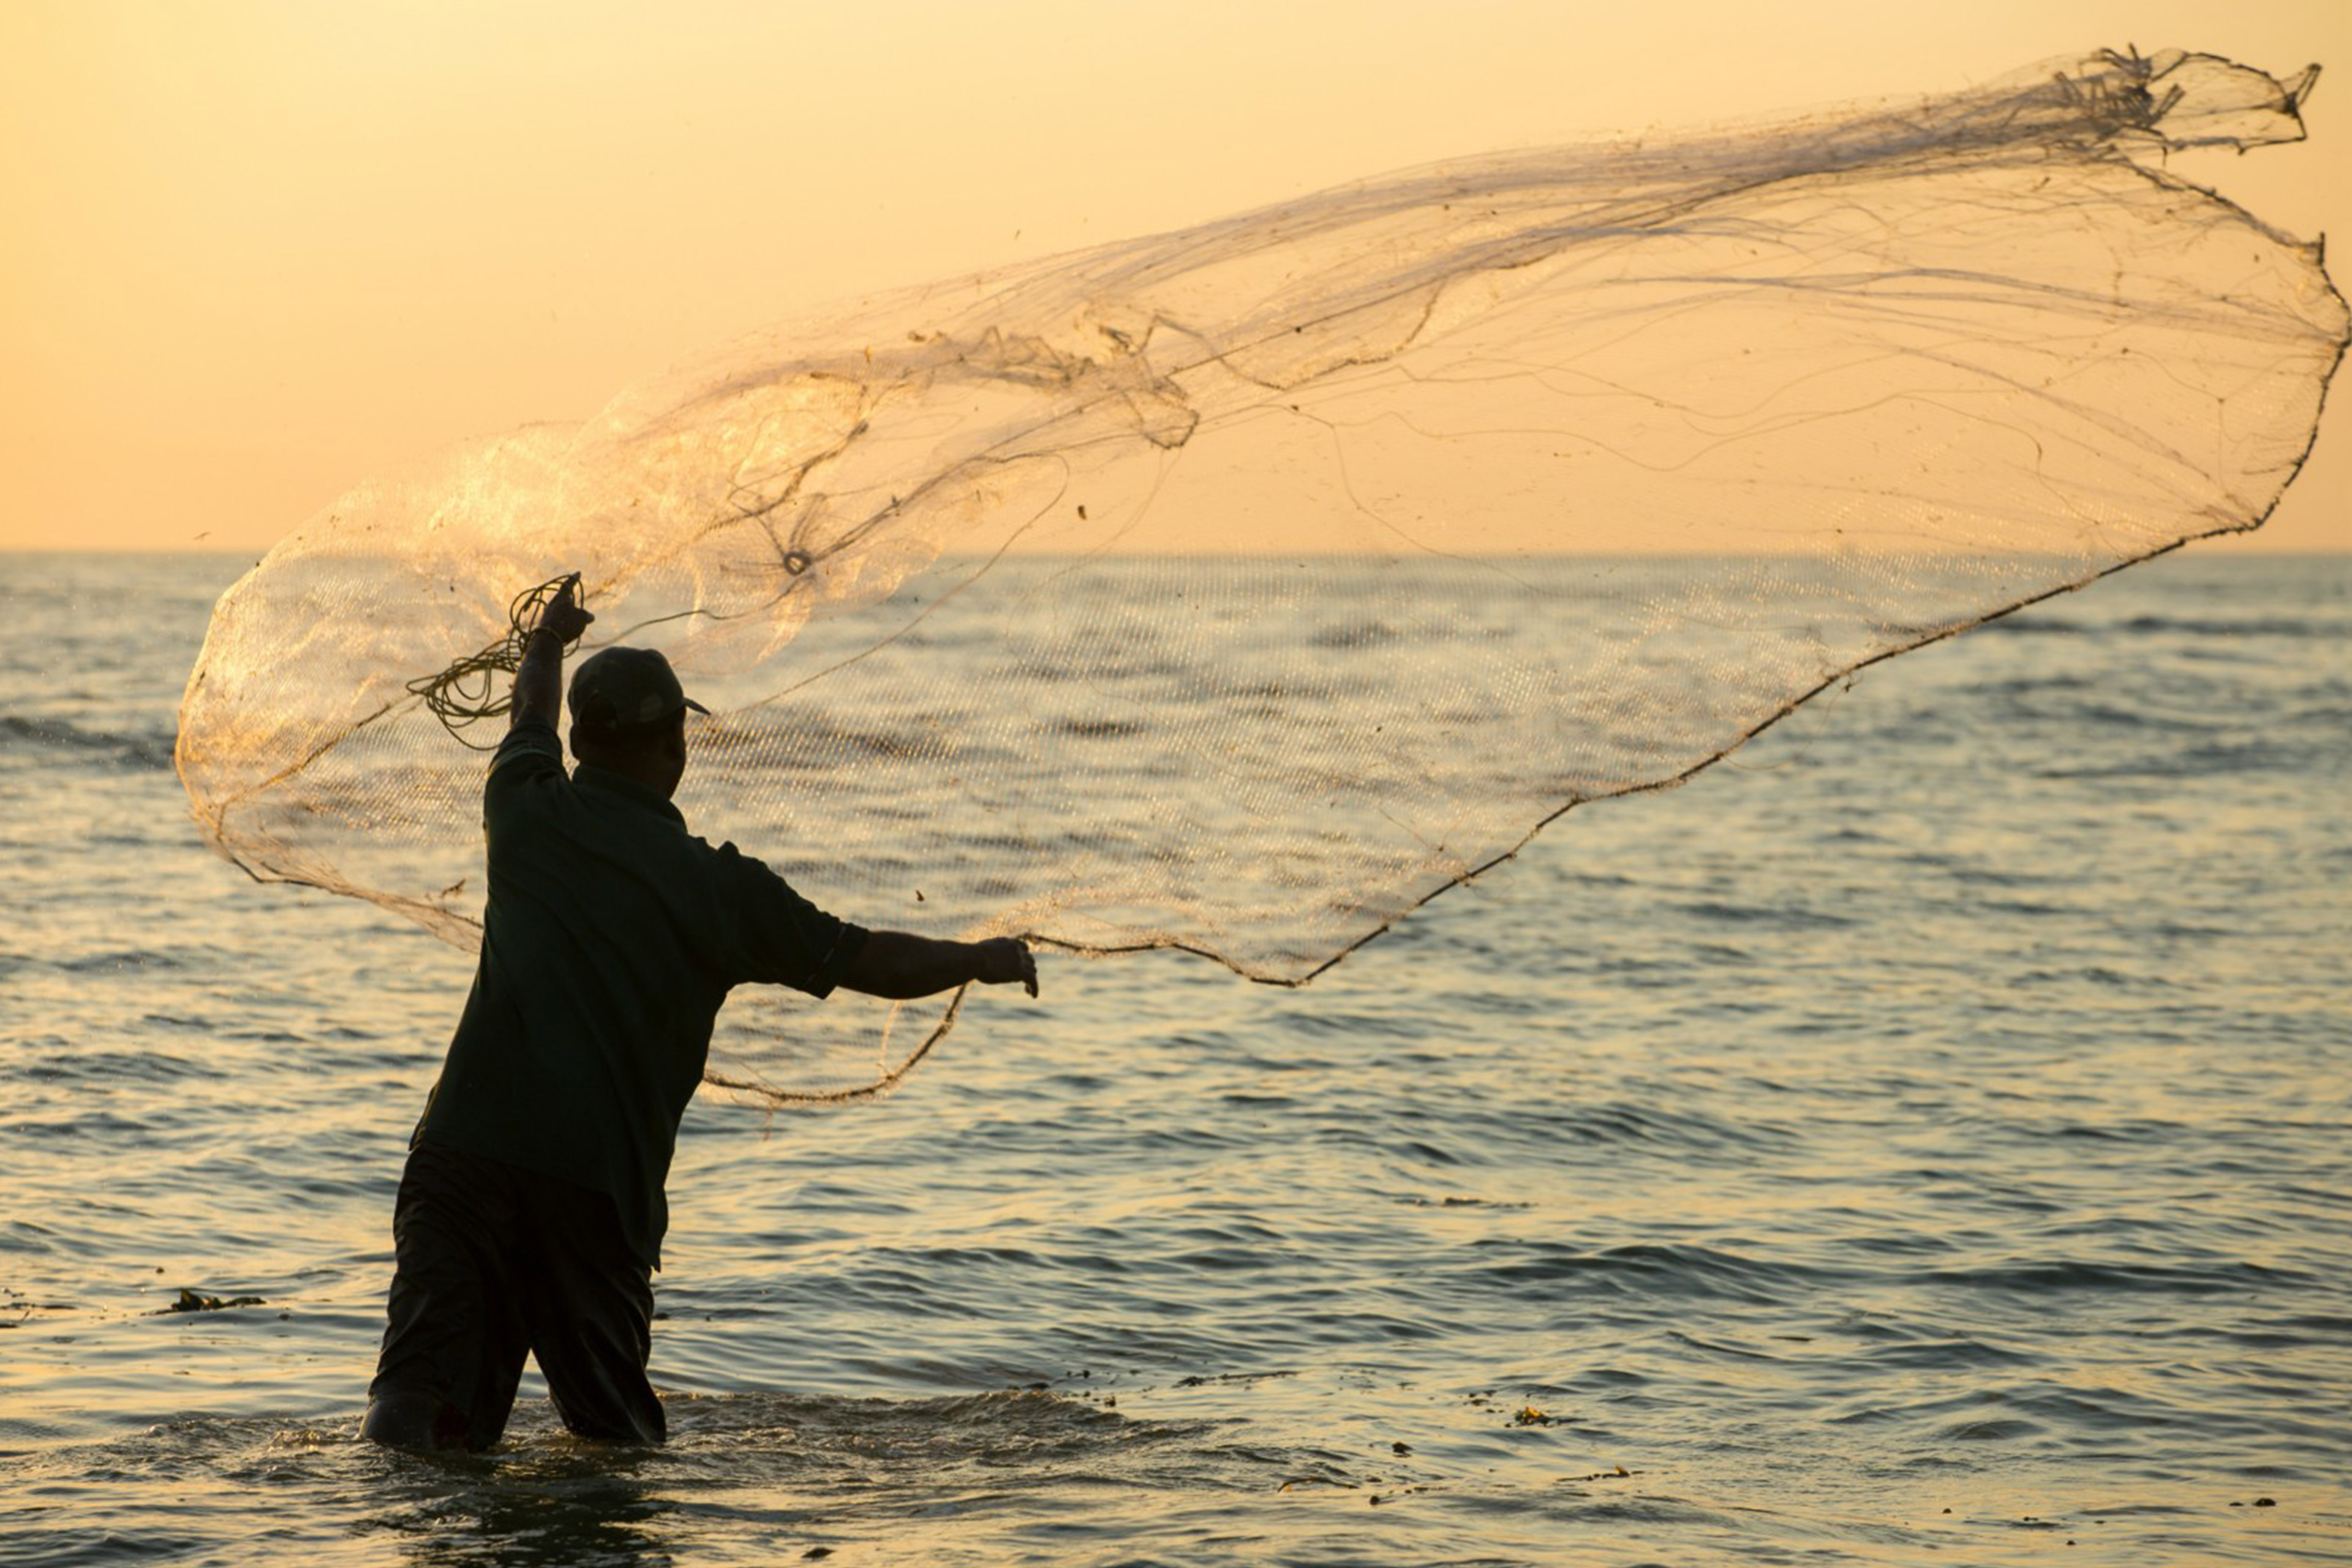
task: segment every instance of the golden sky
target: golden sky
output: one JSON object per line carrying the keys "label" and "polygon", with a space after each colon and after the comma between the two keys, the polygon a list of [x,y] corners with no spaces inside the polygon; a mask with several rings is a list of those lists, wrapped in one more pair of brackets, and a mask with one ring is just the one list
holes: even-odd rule
{"label": "golden sky", "polygon": [[[1874,95],[1948,89],[2100,45],[2206,48],[2283,73],[2318,59],[2337,73],[2314,95],[2311,144],[2174,165],[2294,233],[2352,236],[2352,6],[2342,0],[1984,0],[1966,5],[1658,0],[1603,5],[1581,0],[1195,0],[1180,7],[1058,1],[651,4],[0,1],[0,547],[263,548],[355,481],[467,437],[589,415],[630,381],[789,311],[827,299],[1170,227],[1429,159],[1604,132],[1683,126]],[[2249,548],[2352,549],[2352,432],[2338,407],[2302,479]]]}

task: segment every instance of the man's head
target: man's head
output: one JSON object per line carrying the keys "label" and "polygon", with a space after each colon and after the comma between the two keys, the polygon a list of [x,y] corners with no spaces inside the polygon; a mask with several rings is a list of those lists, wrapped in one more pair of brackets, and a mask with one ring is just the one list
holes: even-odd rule
{"label": "man's head", "polygon": [[625,774],[670,795],[681,779],[685,762],[684,715],[688,710],[708,713],[708,710],[686,696],[667,659],[657,650],[614,647],[598,651],[578,666],[571,681],[569,700],[572,713],[571,749],[579,761]]}

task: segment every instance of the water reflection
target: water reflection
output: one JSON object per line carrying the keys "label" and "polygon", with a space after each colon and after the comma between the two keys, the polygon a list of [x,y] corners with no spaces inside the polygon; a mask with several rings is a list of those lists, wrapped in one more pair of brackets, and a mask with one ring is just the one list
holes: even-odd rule
{"label": "water reflection", "polygon": [[399,1454],[385,1457],[385,1509],[356,1522],[357,1531],[395,1536],[405,1560],[426,1568],[491,1563],[562,1568],[660,1568],[676,1561],[677,1504],[659,1493],[650,1468],[659,1457],[652,1450],[592,1446],[554,1439],[536,1444],[528,1452],[488,1456]]}

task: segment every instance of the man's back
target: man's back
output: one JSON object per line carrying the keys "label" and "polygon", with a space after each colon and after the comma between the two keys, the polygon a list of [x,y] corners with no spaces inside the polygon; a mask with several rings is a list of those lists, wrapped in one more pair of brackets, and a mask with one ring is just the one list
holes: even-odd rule
{"label": "man's back", "polygon": [[701,1077],[717,1010],[735,984],[780,983],[824,997],[865,942],[866,932],[814,908],[759,861],[691,836],[675,805],[642,783],[587,763],[567,778],[553,729],[528,723],[509,731],[484,786],[489,890],[478,975],[418,1136],[613,1194],[635,1248],[655,1267],[667,1216],[663,1191],[678,1121]]}

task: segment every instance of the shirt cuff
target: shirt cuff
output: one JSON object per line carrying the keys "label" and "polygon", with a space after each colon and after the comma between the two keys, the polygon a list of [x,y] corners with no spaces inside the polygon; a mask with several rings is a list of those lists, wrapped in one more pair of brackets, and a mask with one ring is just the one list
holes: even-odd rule
{"label": "shirt cuff", "polygon": [[844,921],[831,948],[799,989],[820,1000],[829,995],[838,985],[845,971],[863,949],[870,934],[866,928]]}

